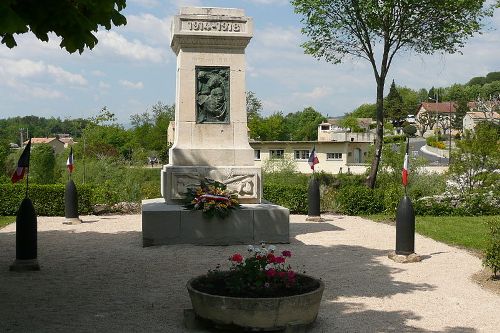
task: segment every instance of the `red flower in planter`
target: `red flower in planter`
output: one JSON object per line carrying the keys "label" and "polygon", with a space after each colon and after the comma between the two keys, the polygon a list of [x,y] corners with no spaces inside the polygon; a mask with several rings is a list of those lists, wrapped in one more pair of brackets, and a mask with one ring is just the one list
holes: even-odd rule
{"label": "red flower in planter", "polygon": [[235,262],[240,263],[243,261],[243,256],[241,254],[237,253],[235,255],[234,253],[230,260]]}

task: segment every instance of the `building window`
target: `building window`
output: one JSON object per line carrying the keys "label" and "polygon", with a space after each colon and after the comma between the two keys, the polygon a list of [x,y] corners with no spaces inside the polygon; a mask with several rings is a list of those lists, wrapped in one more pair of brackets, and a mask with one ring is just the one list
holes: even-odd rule
{"label": "building window", "polygon": [[326,131],[330,130],[330,125],[321,125],[321,129],[322,131]]}
{"label": "building window", "polygon": [[327,153],[327,160],[342,160],[342,153]]}
{"label": "building window", "polygon": [[282,149],[272,149],[274,150],[269,150],[270,158],[283,158],[284,156],[284,150]]}
{"label": "building window", "polygon": [[309,158],[309,150],[294,150],[294,156],[295,160],[308,160]]}
{"label": "building window", "polygon": [[254,152],[254,160],[261,160],[260,151],[261,153],[260,149],[255,149]]}

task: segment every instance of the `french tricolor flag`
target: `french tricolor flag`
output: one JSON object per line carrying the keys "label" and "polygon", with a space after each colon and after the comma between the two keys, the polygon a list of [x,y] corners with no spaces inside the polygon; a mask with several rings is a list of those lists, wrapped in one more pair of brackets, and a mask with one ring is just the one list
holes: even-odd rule
{"label": "french tricolor flag", "polygon": [[402,184],[406,187],[408,183],[408,179],[409,157],[409,139],[407,142],[406,148],[406,152],[405,154],[403,167],[402,172]]}
{"label": "french tricolor flag", "polygon": [[73,151],[71,146],[69,157],[68,155],[68,158],[66,164],[67,168],[70,174],[71,173],[72,173],[74,168],[73,157]]}
{"label": "french tricolor flag", "polygon": [[319,163],[319,160],[316,153],[315,148],[314,146],[313,149],[310,154],[308,161],[308,163],[313,171],[314,171],[314,166]]}

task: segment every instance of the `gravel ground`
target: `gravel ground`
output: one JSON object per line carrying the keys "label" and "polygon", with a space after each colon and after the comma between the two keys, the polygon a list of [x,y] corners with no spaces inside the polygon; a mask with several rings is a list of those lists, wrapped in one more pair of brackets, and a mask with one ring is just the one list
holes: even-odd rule
{"label": "gravel ground", "polygon": [[[245,251],[246,246],[205,246],[177,245],[143,248],[141,244],[141,215],[122,216],[83,216],[84,223],[79,225],[62,225],[63,218],[38,217],[38,256],[41,272],[11,273],[8,268],[15,258],[15,225],[10,225],[0,230],[0,332],[190,332],[183,327],[183,309],[191,308],[185,285],[189,278],[204,273],[236,252]],[[482,268],[480,260],[465,251],[416,235],[416,252],[424,257],[423,262],[411,264],[397,264],[386,257],[395,244],[395,227],[354,217],[326,215],[327,222],[305,222],[305,216],[294,216],[290,217],[291,245],[280,245],[277,249],[291,249],[294,254],[291,264],[324,281],[326,286],[317,321],[309,328],[310,332],[500,332],[500,297],[472,282],[471,276]]]}

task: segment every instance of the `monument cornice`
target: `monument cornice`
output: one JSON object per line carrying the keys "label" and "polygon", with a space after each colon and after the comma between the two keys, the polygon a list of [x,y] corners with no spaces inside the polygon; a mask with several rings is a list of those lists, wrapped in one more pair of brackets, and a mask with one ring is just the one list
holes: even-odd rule
{"label": "monument cornice", "polygon": [[175,16],[172,23],[171,34],[171,47],[176,54],[183,48],[196,48],[203,47],[232,49],[237,48],[245,48],[248,44],[253,34],[253,22],[252,18],[244,16],[243,10],[210,8],[183,8],[180,15]]}

